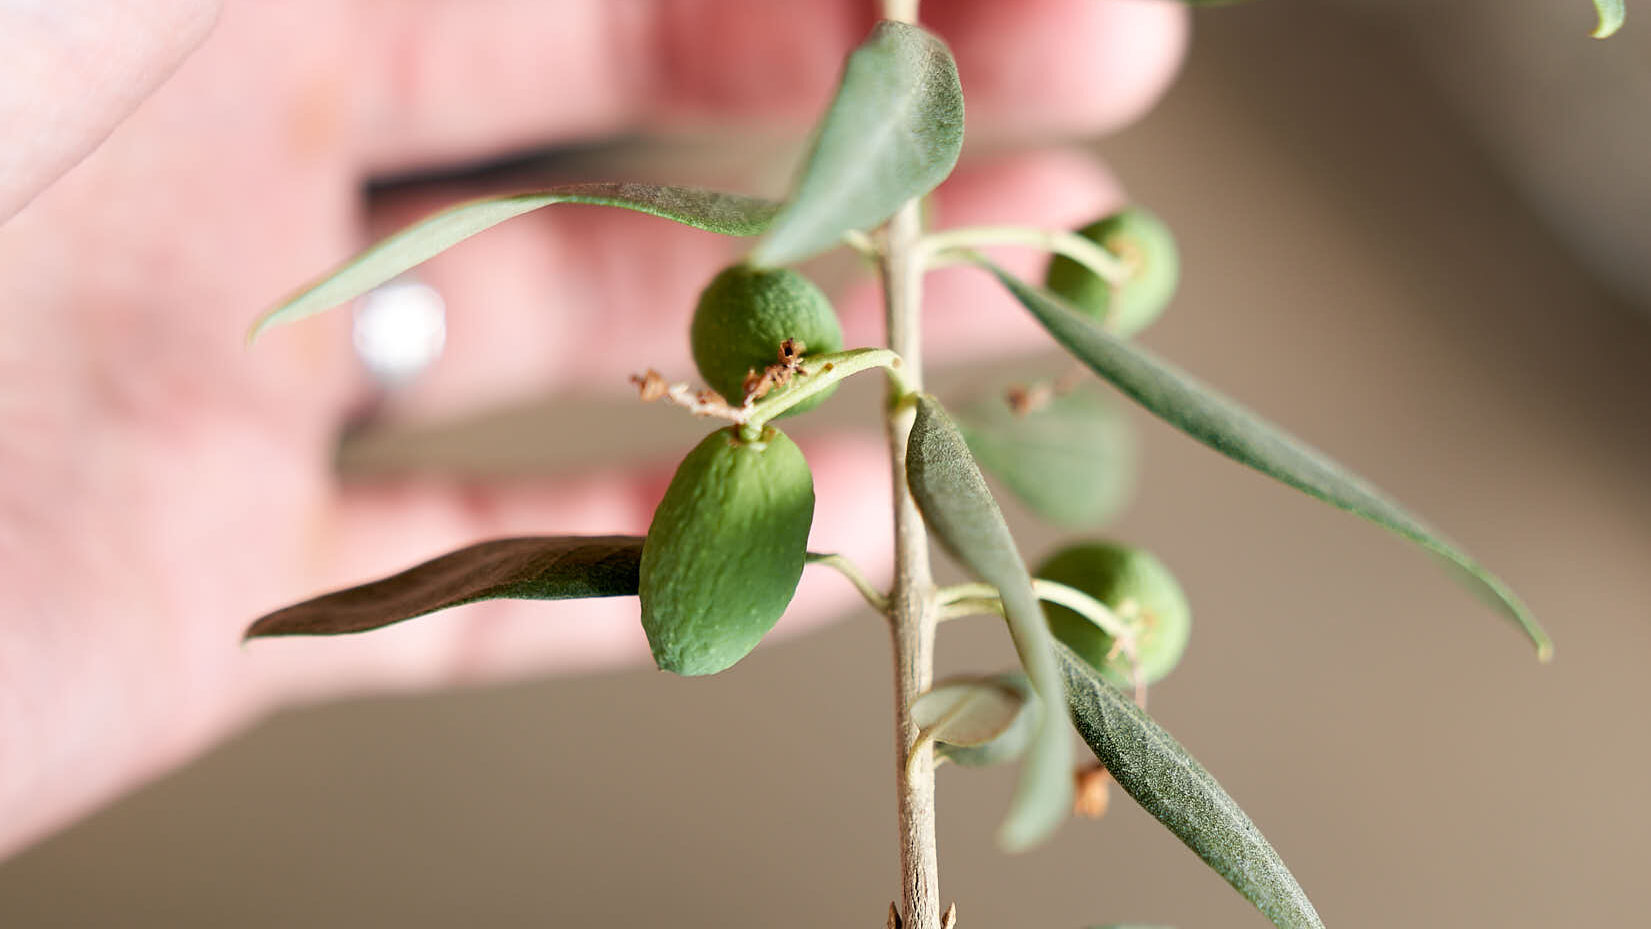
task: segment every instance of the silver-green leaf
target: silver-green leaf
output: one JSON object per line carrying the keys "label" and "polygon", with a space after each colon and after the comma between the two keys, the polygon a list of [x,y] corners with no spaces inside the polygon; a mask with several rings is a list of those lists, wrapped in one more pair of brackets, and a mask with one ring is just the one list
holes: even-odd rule
{"label": "silver-green leaf", "polygon": [[1598,24],[1592,36],[1601,39],[1609,37],[1619,30],[1625,21],[1625,0],[1593,0],[1598,16]]}
{"label": "silver-green leaf", "polygon": [[871,229],[888,219],[904,202],[928,193],[950,174],[962,147],[964,102],[955,63],[945,45],[929,32],[910,24],[884,20],[849,57],[835,97],[817,130],[815,140],[791,196],[776,218],[768,236],[750,256],[754,264],[773,266],[795,263],[835,245],[847,231]]}
{"label": "silver-green leaf", "polygon": [[999,479],[1027,508],[1055,525],[1072,528],[1094,527],[1115,517],[1132,496],[1135,480],[1137,450],[1134,432],[1122,411],[1090,380],[1050,397],[1045,404],[1029,410],[1015,410],[1001,390],[958,410],[956,419],[979,466]]}
{"label": "silver-green leaf", "polygon": [[1224,455],[1336,507],[1362,517],[1413,542],[1441,560],[1480,597],[1523,629],[1544,662],[1551,657],[1553,643],[1513,590],[1443,536],[1356,475],[1219,392],[1135,344],[1112,336],[1049,294],[982,260],[983,264],[1052,335],[1079,360],[1158,417]]}
{"label": "silver-green leaf", "polygon": [[1304,891],[1261,832],[1206,769],[1129,698],[1102,679],[1095,669],[1061,644],[1057,652],[1065,680],[1071,717],[1078,731],[1118,784],[1280,929],[1322,929],[1323,924]]}
{"label": "silver-green leaf", "polygon": [[991,677],[968,677],[943,680],[912,702],[911,715],[920,732],[920,738],[967,747],[978,747],[997,739],[1010,729],[1021,714],[1026,699],[1022,692]]}
{"label": "silver-green leaf", "polygon": [[1026,568],[999,509],[955,424],[931,396],[919,396],[906,459],[907,480],[919,510],[941,544],[972,572],[999,590],[1014,645],[1044,708],[1034,741],[1027,755],[1007,819],[999,831],[999,843],[1011,850],[1024,850],[1048,837],[1069,815],[1073,794],[1071,748],[1061,719],[1064,694],[1052,636]]}
{"label": "silver-green leaf", "polygon": [[377,581],[333,592],[278,610],[254,622],[245,633],[246,638],[301,635],[333,635],[368,631],[440,610],[489,599],[558,600],[636,595],[643,538],[630,536],[561,536],[499,539],[468,546]]}
{"label": "silver-green leaf", "polygon": [[772,201],[700,188],[621,183],[583,183],[465,202],[449,207],[385,238],[296,293],[262,315],[253,326],[251,338],[272,326],[289,323],[327,310],[371,290],[479,232],[517,216],[556,204],[584,204],[609,206],[645,213],[708,231],[734,236],[754,236],[768,229],[780,205]]}
{"label": "silver-green leaf", "polygon": [[944,758],[966,767],[982,767],[1017,760],[1023,756],[1034,740],[1042,716],[1041,705],[1029,680],[1023,672],[1016,671],[992,676],[982,680],[1017,695],[1018,710],[1009,724],[988,740],[978,744],[970,745],[950,741],[944,736],[936,736],[935,753],[937,758]]}

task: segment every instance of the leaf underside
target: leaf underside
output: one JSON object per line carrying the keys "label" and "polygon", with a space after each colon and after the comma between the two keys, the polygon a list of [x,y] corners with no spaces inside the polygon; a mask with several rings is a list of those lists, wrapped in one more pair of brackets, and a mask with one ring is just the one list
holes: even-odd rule
{"label": "leaf underside", "polygon": [[972,572],[999,590],[1015,647],[1044,708],[1035,738],[1026,758],[1008,816],[999,833],[999,841],[1010,850],[1023,850],[1046,838],[1067,818],[1072,800],[1072,758],[1069,737],[1060,722],[1064,700],[1062,682],[1054,651],[1055,642],[1031,584],[1030,576],[999,510],[955,425],[932,397],[919,396],[906,459],[907,480],[918,507],[938,541]]}
{"label": "leaf underside", "polygon": [[769,235],[750,256],[755,264],[771,266],[795,263],[834,246],[849,231],[871,229],[888,219],[904,202],[925,195],[949,175],[961,150],[963,131],[963,96],[955,63],[941,40],[911,24],[883,21],[849,57],[834,100],[816,130],[816,138],[790,198],[775,219]]}
{"label": "leaf underside", "polygon": [[1519,626],[1534,643],[1541,661],[1551,658],[1552,642],[1523,603],[1503,582],[1430,527],[1356,475],[1207,385],[1136,345],[1105,332],[1053,296],[982,260],[983,264],[1071,354],[1159,418],[1220,453],[1333,506],[1348,511],[1408,539],[1441,560],[1481,598]]}
{"label": "leaf underside", "polygon": [[265,313],[255,324],[250,335],[255,337],[267,328],[317,314],[362,295],[479,232],[517,216],[555,204],[583,204],[609,206],[640,212],[716,233],[734,236],[753,236],[767,230],[780,206],[772,201],[700,188],[605,182],[576,184],[470,201],[451,206],[381,240]]}
{"label": "leaf underside", "polygon": [[964,745],[948,741],[943,737],[937,736],[934,745],[935,756],[968,767],[983,767],[1020,759],[1032,743],[1038,732],[1039,721],[1043,718],[1040,703],[1027,675],[1022,670],[994,675],[980,679],[994,684],[1015,695],[1018,702],[1018,711],[1004,729],[989,740],[977,745]]}
{"label": "leaf underside", "polygon": [[512,538],[487,541],[451,552],[381,580],[329,593],[268,614],[248,627],[246,638],[300,635],[332,635],[369,631],[429,613],[482,600],[499,599],[553,600],[637,595],[642,536],[561,536]]}
{"label": "leaf underside", "polygon": [[1183,747],[1125,695],[1101,678],[1096,670],[1063,645],[1056,646],[1064,676],[1071,716],[1080,735],[1122,788],[1281,929],[1322,929],[1323,924],[1310,901],[1272,846],[1224,789]]}
{"label": "leaf underside", "polygon": [[1025,700],[1021,693],[1009,686],[990,677],[944,680],[913,701],[910,714],[927,739],[967,747],[982,746],[1003,735],[1021,715]]}

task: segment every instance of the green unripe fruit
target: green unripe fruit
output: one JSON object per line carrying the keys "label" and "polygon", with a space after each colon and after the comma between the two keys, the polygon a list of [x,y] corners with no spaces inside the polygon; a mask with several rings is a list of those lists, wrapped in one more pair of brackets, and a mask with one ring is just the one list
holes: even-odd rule
{"label": "green unripe fruit", "polygon": [[700,442],[680,464],[655,514],[642,550],[639,581],[642,623],[658,667],[683,675],[708,675],[727,669],[750,652],[779,619],[795,593],[803,568],[814,506],[813,479],[802,453],[789,438],[770,426],[758,442],[741,442],[733,429],[717,430]]}
{"label": "green unripe fruit", "polygon": [[1160,316],[1176,292],[1179,276],[1179,254],[1173,235],[1164,223],[1147,210],[1131,206],[1078,230],[1079,234],[1113,254],[1131,270],[1128,280],[1115,288],[1078,262],[1058,254],[1051,262],[1045,279],[1048,289],[1101,322],[1118,336],[1129,336],[1145,328]]}
{"label": "green unripe fruit", "polygon": [[[760,372],[780,361],[780,346],[788,340],[801,342],[805,356],[842,351],[843,337],[838,319],[827,297],[805,276],[788,268],[762,269],[737,264],[719,273],[702,292],[691,324],[690,343],[695,364],[707,384],[736,406],[744,398],[747,373]],[[818,406],[834,391],[828,389],[788,410],[786,416]]]}
{"label": "green unripe fruit", "polygon": [[[1174,669],[1184,652],[1190,635],[1191,613],[1183,591],[1164,563],[1144,550],[1103,542],[1088,542],[1063,548],[1045,561],[1034,575],[1080,590],[1107,605],[1120,618],[1136,630],[1142,683],[1155,683]],[[1129,659],[1123,653],[1113,654],[1115,639],[1073,610],[1054,604],[1046,604],[1046,612],[1053,634],[1116,686],[1127,687],[1132,684]]]}

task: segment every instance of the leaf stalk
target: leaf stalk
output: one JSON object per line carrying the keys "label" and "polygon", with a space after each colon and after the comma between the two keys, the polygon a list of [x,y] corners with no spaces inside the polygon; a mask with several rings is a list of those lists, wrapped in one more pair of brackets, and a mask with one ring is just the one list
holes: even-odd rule
{"label": "leaf stalk", "polygon": [[889,600],[869,579],[853,561],[842,555],[834,553],[816,553],[810,552],[807,557],[808,564],[818,564],[831,568],[847,579],[867,603],[881,615],[887,616],[889,609]]}
{"label": "leaf stalk", "polygon": [[918,243],[922,262],[927,269],[974,261],[973,250],[995,245],[1022,246],[1056,254],[1072,259],[1115,287],[1125,284],[1132,276],[1129,264],[1100,245],[1074,232],[1012,225],[965,227],[929,233]]}

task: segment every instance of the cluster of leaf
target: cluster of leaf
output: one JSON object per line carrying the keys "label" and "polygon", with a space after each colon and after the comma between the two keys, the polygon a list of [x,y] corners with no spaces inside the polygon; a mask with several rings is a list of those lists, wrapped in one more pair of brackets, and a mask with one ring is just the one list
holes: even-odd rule
{"label": "cluster of leaf", "polygon": [[[988,463],[1036,511],[1087,524],[1115,511],[1129,446],[1112,408],[1087,388],[1056,396],[1030,415],[989,404],[965,410],[961,427],[932,396],[907,392],[896,399],[915,414],[904,471],[913,496],[938,541],[987,586],[1004,617],[1025,673],[952,680],[919,697],[912,710],[925,734],[914,751],[938,740],[942,755],[970,764],[1021,758],[1022,775],[1000,837],[1009,848],[1027,848],[1049,835],[1069,815],[1073,764],[1067,719],[1123,788],[1279,927],[1319,927],[1320,919],[1285,865],[1237,804],[1189,753],[1108,679],[1106,666],[1053,636],[1035,583],[976,462]],[[489,598],[558,599],[639,595],[650,641],[660,666],[690,674],[720,671],[748,653],[788,605],[803,569],[814,500],[807,464],[789,439],[759,416],[713,432],[683,460],[646,538],[549,536],[483,542],[379,581],[322,596],[268,615],[251,626],[248,636],[352,633]],[[618,206],[732,236],[766,235],[746,261],[754,269],[781,269],[879,227],[904,202],[927,194],[952,171],[962,144],[963,100],[955,65],[942,42],[915,26],[884,21],[852,55],[792,194],[784,203],[691,188],[589,183],[458,205],[382,241],[261,318],[255,330],[310,315],[357,296],[490,225],[557,202]],[[1544,657],[1551,648],[1545,635],[1508,588],[1440,535],[1347,470],[1126,338],[1109,312],[1091,313],[976,256],[969,256],[1016,299],[1073,358],[1152,414],[1238,462],[1395,532],[1443,560],[1528,634]],[[811,375],[820,379],[888,362],[879,349],[824,356]],[[1101,288],[1101,300],[1128,302],[1127,281]],[[1049,283],[1082,301],[1065,283],[1058,265]],[[1088,230],[1105,246],[1105,229]]]}

